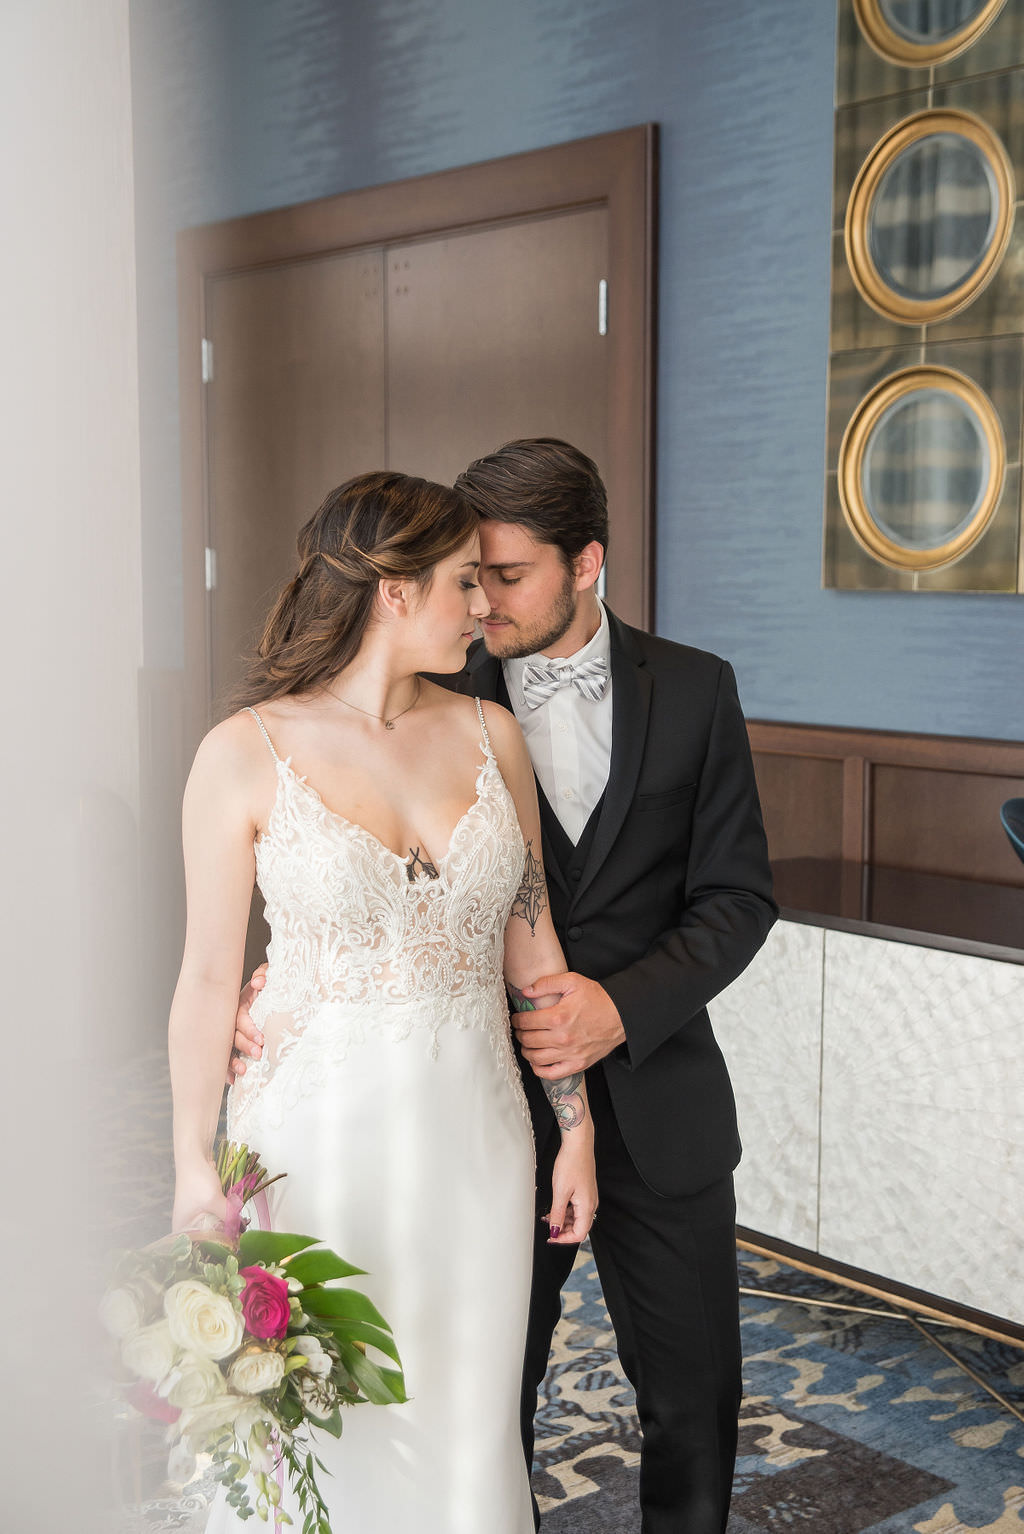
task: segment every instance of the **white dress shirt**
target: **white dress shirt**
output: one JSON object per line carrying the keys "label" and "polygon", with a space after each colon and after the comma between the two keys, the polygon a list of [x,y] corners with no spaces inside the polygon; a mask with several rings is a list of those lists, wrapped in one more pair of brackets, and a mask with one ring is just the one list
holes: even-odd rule
{"label": "white dress shirt", "polygon": [[[591,640],[572,656],[553,658],[540,654],[503,661],[503,673],[513,712],[521,727],[539,783],[570,840],[576,845],[604,790],[609,772],[612,737],[612,695],[609,621],[602,602],[600,627]],[[560,687],[548,700],[535,708],[527,707],[522,686],[523,671],[529,662],[559,668],[601,658],[608,667],[608,682],[601,700],[591,702],[570,685]]]}

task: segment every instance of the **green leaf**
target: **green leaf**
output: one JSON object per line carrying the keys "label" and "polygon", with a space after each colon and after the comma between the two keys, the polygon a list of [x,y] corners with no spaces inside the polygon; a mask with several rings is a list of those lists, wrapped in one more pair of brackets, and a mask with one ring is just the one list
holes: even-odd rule
{"label": "green leaf", "polygon": [[232,1254],[232,1248],[225,1242],[210,1238],[199,1241],[194,1244],[194,1251],[207,1261],[217,1265],[223,1265]]}
{"label": "green leaf", "polygon": [[318,1318],[328,1318],[341,1317],[365,1321],[390,1331],[388,1324],[365,1295],[359,1291],[347,1288],[323,1289],[315,1286],[303,1291],[302,1300],[304,1310]]}
{"label": "green leaf", "polygon": [[312,1251],[307,1251],[288,1260],[286,1265],[288,1275],[297,1279],[304,1285],[316,1285],[332,1279],[364,1274],[366,1271],[343,1260],[328,1248]]}
{"label": "green leaf", "polygon": [[317,1431],[323,1430],[336,1438],[341,1438],[343,1427],[341,1410],[337,1408],[328,1419],[316,1419],[311,1423]]}
{"label": "green leaf", "polygon": [[393,1393],[393,1399],[398,1403],[404,1403],[409,1399],[406,1393],[404,1375],[401,1370],[393,1370],[382,1366],[379,1370],[380,1375],[389,1385]]}
{"label": "green leaf", "polygon": [[390,1334],[369,1323],[353,1319],[339,1318],[337,1320],[324,1322],[339,1342],[347,1341],[352,1342],[358,1341],[374,1347],[398,1363],[401,1362],[396,1343]]}
{"label": "green leaf", "polygon": [[244,1266],[269,1262],[282,1262],[291,1255],[316,1244],[316,1239],[296,1234],[250,1229],[242,1234],[239,1241],[239,1255]]}
{"label": "green leaf", "polygon": [[371,1362],[355,1347],[341,1342],[340,1350],[345,1367],[358,1384],[371,1404],[392,1404],[406,1400],[403,1383],[400,1394],[396,1394],[393,1371],[386,1371],[392,1379],[385,1378],[385,1371]]}

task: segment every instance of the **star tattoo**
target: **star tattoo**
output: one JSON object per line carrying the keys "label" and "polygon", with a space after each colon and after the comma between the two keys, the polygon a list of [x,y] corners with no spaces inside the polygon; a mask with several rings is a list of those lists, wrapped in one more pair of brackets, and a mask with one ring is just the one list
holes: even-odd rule
{"label": "star tattoo", "polygon": [[511,915],[520,917],[527,921],[531,930],[531,935],[535,936],[537,922],[546,904],[546,888],[542,863],[532,852],[532,840],[526,843],[526,853],[522,880],[511,909]]}

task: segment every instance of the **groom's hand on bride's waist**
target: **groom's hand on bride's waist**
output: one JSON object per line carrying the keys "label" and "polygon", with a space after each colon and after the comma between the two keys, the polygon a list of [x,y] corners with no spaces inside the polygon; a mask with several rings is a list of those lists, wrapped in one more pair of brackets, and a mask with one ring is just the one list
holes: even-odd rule
{"label": "groom's hand on bride's waist", "polygon": [[612,1052],[626,1037],[619,1012],[611,998],[599,983],[574,972],[540,978],[521,992],[527,999],[557,995],[557,1002],[539,1010],[517,1012],[512,1019],[525,1058],[538,1077],[555,1080],[586,1069]]}
{"label": "groom's hand on bride's waist", "polygon": [[250,1010],[256,996],[266,983],[267,964],[263,963],[253,974],[249,982],[240,993],[238,1008],[236,1014],[233,1047],[228,1066],[227,1081],[230,1086],[246,1072],[246,1058],[258,1059],[262,1052],[263,1036],[251,1019]]}

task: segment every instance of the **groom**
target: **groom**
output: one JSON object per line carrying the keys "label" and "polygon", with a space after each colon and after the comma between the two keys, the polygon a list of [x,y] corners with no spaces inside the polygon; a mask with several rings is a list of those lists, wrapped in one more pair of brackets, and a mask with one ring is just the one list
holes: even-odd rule
{"label": "groom", "polygon": [[[629,628],[598,600],[594,589],[609,537],[605,489],[593,462],[563,441],[515,441],[473,464],[455,482],[481,516],[481,582],[492,609],[456,688],[510,706],[523,730],[537,775],[551,910],[570,973],[536,979],[535,994],[562,994],[556,1006],[515,1017],[538,1144],[538,1183],[543,1201],[559,1136],[538,1080],[585,1069],[594,1121],[600,1208],[590,1239],[623,1368],[635,1387],[643,1437],[640,1488],[643,1534],[718,1534],[727,1526],[741,1389],[732,1171],[741,1155],[730,1083],[705,1006],[746,967],[777,915],[747,736],[730,666],[717,657]],[[522,1409],[524,1447],[532,1460],[534,1411],[574,1250],[548,1244],[538,1221]]]}
{"label": "groom", "polygon": [[[511,443],[471,465],[455,482],[481,516],[481,583],[491,606],[482,639],[450,686],[511,708],[522,727],[538,778],[548,898],[570,972],[536,979],[535,993],[561,995],[555,1006],[515,1017],[538,1148],[539,1214],[545,1204],[559,1135],[538,1079],[585,1070],[594,1122],[600,1208],[590,1239],[623,1368],[635,1388],[643,1438],[640,1479],[643,1534],[723,1534],[728,1519],[741,1389],[732,1171],[741,1155],[730,1083],[705,1005],[743,970],[763,941],[777,915],[748,743],[731,668],[718,657],[646,634],[622,623],[595,595],[609,533],[605,490],[594,463],[564,441],[536,439]],[[536,1401],[575,1248],[550,1245],[538,1219],[522,1407],[522,1432],[528,1463],[532,1462]],[[237,1045],[248,1054],[251,1024],[240,1014]]]}

